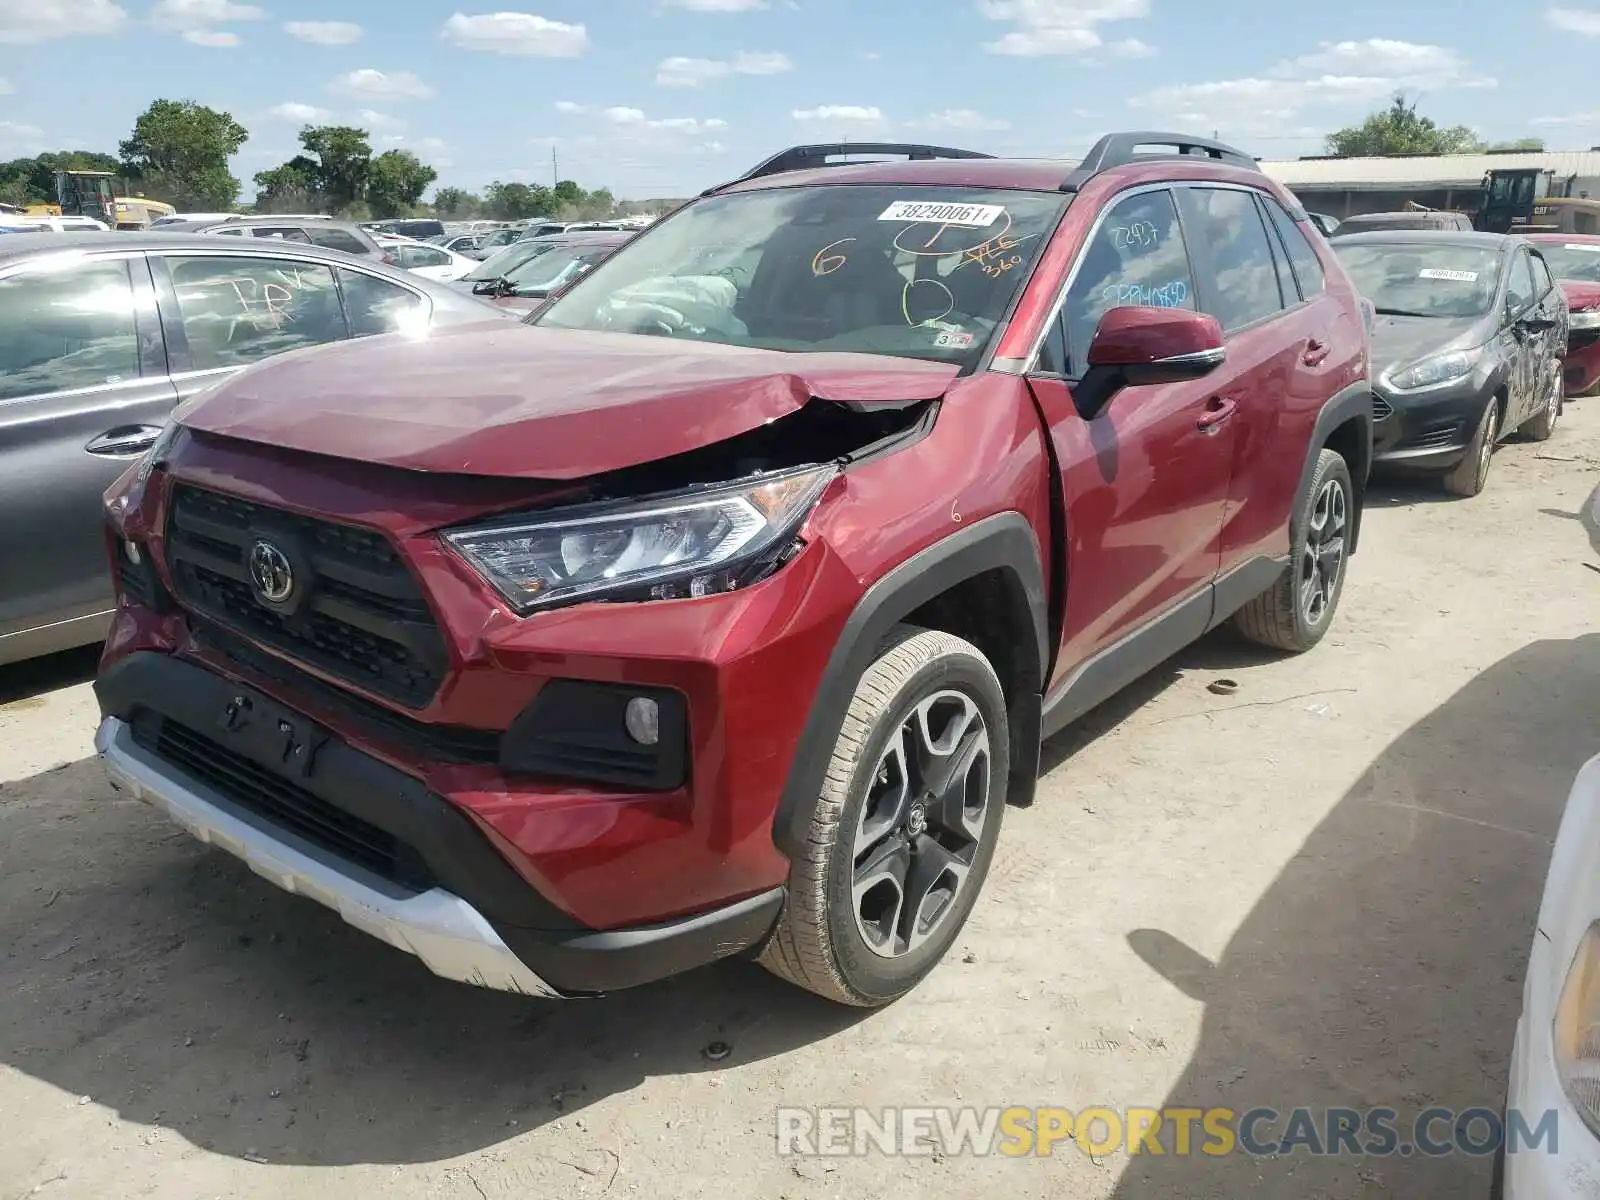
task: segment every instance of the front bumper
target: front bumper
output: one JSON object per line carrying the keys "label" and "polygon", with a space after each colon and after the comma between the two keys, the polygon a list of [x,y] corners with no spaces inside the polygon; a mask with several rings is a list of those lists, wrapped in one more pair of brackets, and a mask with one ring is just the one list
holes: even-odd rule
{"label": "front bumper", "polygon": [[1485,381],[1474,375],[1437,390],[1418,393],[1397,392],[1377,382],[1374,386],[1373,464],[1427,470],[1449,470],[1462,459],[1490,397]]}
{"label": "front bumper", "polygon": [[[230,852],[277,886],[330,907],[352,925],[416,956],[438,976],[494,989],[542,996],[599,994],[658,980],[762,945],[782,909],[783,888],[764,891],[718,908],[643,927],[591,929],[551,903],[514,869],[479,825],[419,781],[367,754],[262,693],[168,656],[141,651],[114,665],[95,683],[104,718],[95,744],[113,782],[171,817],[201,840]],[[251,712],[257,728],[220,719],[231,709]],[[283,729],[281,741],[258,735]]]}
{"label": "front bumper", "polygon": [[1600,329],[1575,330],[1569,334],[1568,349],[1563,361],[1563,379],[1566,395],[1573,396],[1588,393],[1600,384]]}

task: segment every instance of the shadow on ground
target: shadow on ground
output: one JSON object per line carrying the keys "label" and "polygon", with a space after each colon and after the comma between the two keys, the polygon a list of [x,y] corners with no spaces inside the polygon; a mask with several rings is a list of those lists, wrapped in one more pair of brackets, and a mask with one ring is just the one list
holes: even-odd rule
{"label": "shadow on ground", "polygon": [[[1600,636],[1533,643],[1480,674],[1426,718],[1400,734],[1314,832],[1258,903],[1214,965],[1162,930],[1135,930],[1129,944],[1152,967],[1151,986],[1173,986],[1206,1004],[1201,1041],[1167,1105],[1206,1108],[1390,1106],[1409,1116],[1432,1104],[1460,1109],[1501,1104],[1524,970],[1550,849],[1571,780],[1583,762],[1600,749]],[[1487,1195],[1491,1163],[1475,1158],[1312,1158],[1303,1153],[1288,1159],[1133,1157],[1115,1194],[1119,1200],[1281,1197],[1467,1198]],[[1258,1130],[1262,1137],[1282,1136],[1281,1121]]]}
{"label": "shadow on ground", "polygon": [[101,649],[97,644],[0,667],[0,706],[33,699],[47,693],[90,681],[94,676]]}
{"label": "shadow on ground", "polygon": [[[345,926],[335,914],[273,888],[230,857],[207,850],[142,805],[112,793],[92,759],[0,788],[0,1054],[0,1063],[222,1154],[298,1164],[423,1163],[479,1151],[656,1076],[717,1070],[777,1055],[842,1030],[861,1016],[784,985],[751,963],[725,963],[666,983],[594,1001],[538,1001],[441,982],[409,957]],[[732,1052],[712,1062],[703,1051],[721,1040]]]}

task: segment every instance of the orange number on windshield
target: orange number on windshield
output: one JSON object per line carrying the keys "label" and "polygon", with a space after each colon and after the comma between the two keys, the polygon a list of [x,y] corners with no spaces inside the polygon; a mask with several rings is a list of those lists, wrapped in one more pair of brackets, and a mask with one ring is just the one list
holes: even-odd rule
{"label": "orange number on windshield", "polygon": [[819,249],[812,259],[811,268],[815,276],[825,276],[839,270],[848,260],[844,254],[828,255],[828,251],[843,244],[856,241],[853,236],[833,242]]}

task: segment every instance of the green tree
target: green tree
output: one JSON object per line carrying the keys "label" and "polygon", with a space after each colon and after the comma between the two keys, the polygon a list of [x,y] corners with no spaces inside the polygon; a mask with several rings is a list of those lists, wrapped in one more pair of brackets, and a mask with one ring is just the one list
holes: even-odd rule
{"label": "green tree", "polygon": [[385,218],[407,215],[420,199],[422,194],[437,178],[437,171],[423,163],[408,150],[388,150],[371,160],[366,195],[369,209],[374,217]]}
{"label": "green tree", "polygon": [[1543,138],[1531,137],[1527,137],[1507,141],[1495,142],[1486,146],[1485,150],[1493,152],[1542,152],[1546,150],[1546,143]]}
{"label": "green tree", "polygon": [[1328,151],[1336,157],[1377,156],[1412,154],[1435,155],[1475,152],[1482,149],[1482,143],[1470,128],[1463,126],[1441,128],[1432,119],[1418,115],[1415,102],[1408,102],[1403,93],[1396,93],[1389,107],[1369,115],[1360,125],[1343,128],[1326,137]]}
{"label": "green tree", "polygon": [[314,211],[320,204],[319,163],[301,154],[275,168],[256,173],[253,179],[257,189],[255,207],[260,213]]}
{"label": "green tree", "polygon": [[451,220],[471,218],[481,209],[482,203],[479,197],[468,191],[453,187],[446,187],[438,190],[435,196],[434,205],[436,216],[442,220]]}
{"label": "green tree", "polygon": [[584,201],[586,194],[583,188],[573,181],[569,180],[561,180],[556,183],[552,190],[552,195],[557,206],[562,208],[578,206]]}
{"label": "green tree", "polygon": [[502,220],[516,220],[529,217],[552,215],[558,206],[551,190],[540,185],[495,181],[488,186],[485,193],[485,205],[492,217]]}
{"label": "green tree", "polygon": [[183,209],[223,209],[233,205],[241,186],[229,169],[228,159],[247,141],[248,131],[229,114],[189,101],[157,100],[136,120],[130,137],[119,144],[123,170],[149,194],[158,196]]}
{"label": "green tree", "polygon": [[344,212],[365,199],[371,171],[372,155],[367,131],[347,126],[306,126],[300,131],[299,139],[307,155],[314,156],[317,164],[316,185],[325,206],[336,212]]}

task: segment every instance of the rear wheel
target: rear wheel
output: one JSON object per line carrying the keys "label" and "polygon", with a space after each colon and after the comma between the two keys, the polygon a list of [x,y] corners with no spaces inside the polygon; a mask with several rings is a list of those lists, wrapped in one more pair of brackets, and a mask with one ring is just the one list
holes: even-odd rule
{"label": "rear wheel", "polygon": [[1531,441],[1545,441],[1552,435],[1563,406],[1564,394],[1560,362],[1552,362],[1550,371],[1551,379],[1547,389],[1545,403],[1538,414],[1524,423],[1518,431]]}
{"label": "rear wheel", "polygon": [[1278,581],[1236,613],[1232,623],[1246,639],[1277,649],[1300,653],[1316,645],[1328,629],[1342,592],[1354,507],[1354,492],[1347,464],[1337,452],[1323,448],[1292,526],[1291,564]]}
{"label": "rear wheel", "polygon": [[1486,483],[1490,468],[1501,414],[1501,401],[1497,396],[1487,404],[1461,462],[1444,476],[1443,482],[1446,489],[1453,494],[1463,498],[1470,498],[1480,494]]}
{"label": "rear wheel", "polygon": [[901,627],[857,684],[827,770],[804,852],[792,863],[784,911],[759,960],[773,973],[836,1002],[860,1006],[884,1005],[907,992],[939,962],[963,927],[987,873],[1001,825],[1009,763],[1005,694],[990,663],[975,646],[947,633]]}

